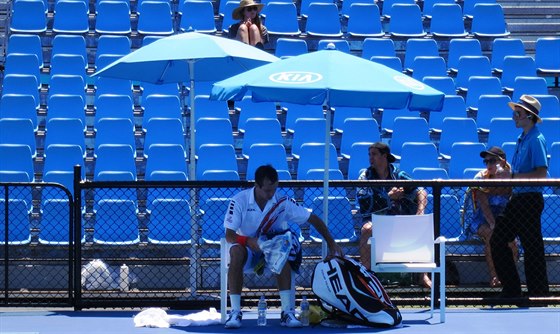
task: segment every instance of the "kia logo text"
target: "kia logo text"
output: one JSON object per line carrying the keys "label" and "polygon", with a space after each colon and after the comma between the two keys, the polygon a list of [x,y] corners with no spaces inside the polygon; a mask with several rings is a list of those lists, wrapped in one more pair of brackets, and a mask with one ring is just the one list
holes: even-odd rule
{"label": "kia logo text", "polygon": [[310,72],[306,72],[294,71],[292,72],[281,72],[272,74],[268,77],[271,81],[284,84],[308,84],[316,82],[322,80],[323,76],[321,74]]}

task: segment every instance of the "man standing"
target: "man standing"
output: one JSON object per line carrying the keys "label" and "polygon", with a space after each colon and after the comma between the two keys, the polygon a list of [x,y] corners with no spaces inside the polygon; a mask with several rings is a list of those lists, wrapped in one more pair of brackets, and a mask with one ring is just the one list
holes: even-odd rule
{"label": "man standing", "polygon": [[[230,264],[228,272],[228,285],[230,289],[230,301],[232,310],[225,324],[225,328],[240,328],[242,318],[241,305],[241,293],[243,282],[243,272],[255,267],[262,258],[262,251],[258,242],[259,236],[265,234],[263,230],[268,229],[268,235],[280,234],[288,229],[287,222],[302,224],[308,221],[321,234],[328,247],[328,256],[343,255],[342,250],[332,237],[325,223],[316,215],[311,213],[291,199],[276,195],[278,184],[278,173],[270,164],[258,167],[255,173],[255,184],[253,188],[244,190],[233,197],[225,217],[226,239],[230,246]],[[302,327],[302,323],[295,317],[291,286],[292,265],[288,260],[277,277],[277,281],[281,303],[281,325],[289,327]],[[296,238],[292,238],[292,245],[298,242]]]}
{"label": "man standing", "polygon": [[[542,187],[538,186],[515,186],[512,191],[512,195],[503,213],[496,218],[496,225],[490,241],[493,260],[498,277],[503,287],[500,297],[505,298],[521,298],[521,285],[520,280],[509,243],[518,236],[524,250],[524,259],[526,282],[529,296],[546,296],[549,291],[543,241],[541,229],[541,216],[544,206]],[[509,106],[513,109],[513,117],[516,127],[523,130],[519,136],[513,157],[511,175],[512,179],[542,179],[547,177],[547,154],[545,138],[536,125],[542,121],[539,115],[541,107],[540,102],[534,97],[523,94],[517,103],[510,102]]]}

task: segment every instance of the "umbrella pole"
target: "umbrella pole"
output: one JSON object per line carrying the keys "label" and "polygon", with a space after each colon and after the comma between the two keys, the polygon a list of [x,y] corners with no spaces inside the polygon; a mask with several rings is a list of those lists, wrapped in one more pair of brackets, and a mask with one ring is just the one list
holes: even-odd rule
{"label": "umbrella pole", "polygon": [[[189,59],[190,87],[189,95],[191,111],[190,112],[190,124],[189,128],[190,140],[189,165],[189,180],[196,180],[195,157],[195,115],[194,98],[195,94],[194,89],[194,61]],[[191,234],[193,236],[193,247],[190,248],[191,262],[189,268],[189,282],[193,296],[197,294],[197,280],[198,262],[200,258],[200,251],[198,246],[198,235],[195,231],[198,231],[198,215],[196,214],[191,216],[191,232],[195,232]],[[194,212],[198,212],[198,195],[197,197],[198,188],[191,188],[191,197],[196,203]]]}
{"label": "umbrella pole", "polygon": [[[329,215],[328,206],[328,198],[329,190],[328,186],[329,182],[330,158],[330,134],[331,112],[329,104],[325,102],[324,105],[326,109],[325,150],[324,159],[325,157],[324,164],[323,191],[323,219],[328,229],[329,224],[328,219]],[[327,253],[327,246],[325,241],[323,239],[322,246],[322,255],[324,259]],[[329,92],[327,91],[326,101],[328,101],[329,97]]]}

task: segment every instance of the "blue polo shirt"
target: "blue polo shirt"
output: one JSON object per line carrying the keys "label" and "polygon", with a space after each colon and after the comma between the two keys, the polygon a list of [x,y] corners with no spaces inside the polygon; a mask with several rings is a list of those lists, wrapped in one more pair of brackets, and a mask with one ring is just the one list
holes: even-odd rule
{"label": "blue polo shirt", "polygon": [[[548,167],[546,142],[545,138],[536,125],[525,135],[522,132],[519,136],[512,161],[512,172],[516,174],[519,173],[528,173],[539,167]],[[544,187],[538,186],[536,187],[513,187],[513,193],[542,192]]]}

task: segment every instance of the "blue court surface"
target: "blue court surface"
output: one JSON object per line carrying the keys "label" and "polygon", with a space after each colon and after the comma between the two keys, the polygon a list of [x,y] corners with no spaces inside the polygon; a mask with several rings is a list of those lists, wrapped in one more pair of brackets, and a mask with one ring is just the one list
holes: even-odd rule
{"label": "blue court surface", "polygon": [[[273,310],[269,312],[269,324],[264,328],[256,326],[256,313],[249,311],[244,313],[243,327],[235,330],[224,329],[222,325],[158,328],[134,327],[133,318],[140,311],[108,311],[104,310],[66,311],[49,311],[34,309],[0,309],[0,334],[24,334],[111,333],[125,334],[129,333],[158,334],[187,333],[261,333],[265,331],[270,334],[277,333],[310,333],[376,333],[385,332],[414,334],[418,333],[445,334],[465,333],[472,334],[487,333],[496,334],[503,333],[514,334],[523,333],[560,334],[560,308],[550,308],[467,308],[463,309],[453,308],[448,309],[446,323],[439,323],[439,314],[434,314],[434,318],[430,318],[429,311],[414,309],[402,309],[403,325],[398,328],[381,329],[377,328],[328,328],[320,325],[298,329],[288,329],[279,325],[279,313]],[[167,310],[168,315],[185,315],[191,311],[181,311]]]}

